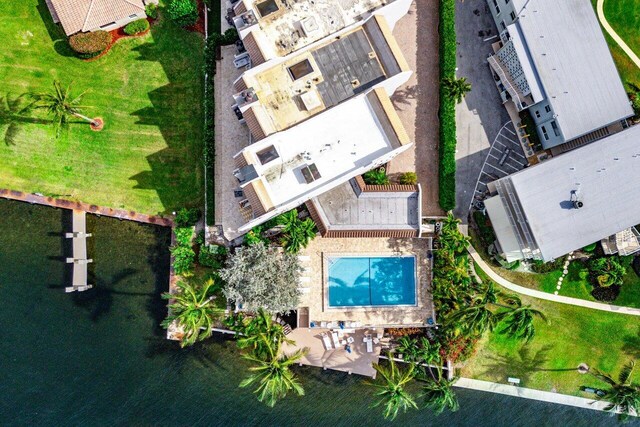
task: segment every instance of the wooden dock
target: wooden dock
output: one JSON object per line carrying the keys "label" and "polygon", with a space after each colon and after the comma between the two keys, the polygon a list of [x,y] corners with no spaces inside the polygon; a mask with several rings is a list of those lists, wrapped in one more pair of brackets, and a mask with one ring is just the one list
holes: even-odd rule
{"label": "wooden dock", "polygon": [[87,258],[87,238],[92,236],[86,233],[86,212],[81,210],[73,210],[72,221],[72,233],[66,233],[65,237],[72,239],[73,247],[73,257],[66,259],[67,263],[73,263],[72,286],[65,288],[65,292],[86,291],[94,286],[87,283],[88,278],[87,269],[87,265],[93,261]]}

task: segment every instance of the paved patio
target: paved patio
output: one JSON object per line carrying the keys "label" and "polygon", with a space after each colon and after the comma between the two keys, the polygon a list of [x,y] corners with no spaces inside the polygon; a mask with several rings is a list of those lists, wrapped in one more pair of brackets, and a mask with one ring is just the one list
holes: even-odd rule
{"label": "paved patio", "polygon": [[341,332],[340,340],[347,340],[350,336],[354,341],[350,345],[351,353],[345,349],[346,345],[340,345],[336,348],[327,349],[323,343],[322,334],[331,335],[331,330],[322,328],[298,328],[286,337],[295,341],[295,345],[286,345],[283,349],[284,354],[290,354],[300,348],[308,348],[308,353],[300,360],[300,364],[319,367],[371,377],[375,378],[376,372],[371,364],[378,363],[381,350],[381,343],[373,344],[373,352],[369,353],[366,351],[365,335],[370,334],[375,338],[378,333],[382,335],[384,329],[359,329],[352,332]]}
{"label": "paved patio", "polygon": [[415,1],[410,10],[396,25],[393,33],[410,67],[414,72],[411,78],[395,92],[391,99],[410,138],[415,145],[391,161],[389,167],[389,173],[393,175],[409,171],[416,171],[422,190],[422,208],[424,216],[443,215],[438,203],[438,101],[439,79],[438,46],[438,1]]}
{"label": "paved patio", "polygon": [[[316,238],[300,255],[301,264],[304,269],[301,282],[301,294],[299,307],[307,307],[310,321],[319,324],[323,321],[357,321],[363,326],[424,326],[429,318],[435,317],[430,289],[431,262],[428,258],[432,241],[427,238],[372,238],[352,239]],[[325,269],[328,255],[342,255],[378,256],[383,255],[412,255],[416,256],[417,273],[416,306],[363,307],[337,308],[328,307],[327,301],[328,297],[327,280]]]}

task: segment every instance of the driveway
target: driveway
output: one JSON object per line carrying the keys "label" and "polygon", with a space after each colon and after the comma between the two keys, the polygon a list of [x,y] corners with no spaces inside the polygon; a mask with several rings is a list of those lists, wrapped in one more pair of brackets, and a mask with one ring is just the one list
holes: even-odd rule
{"label": "driveway", "polygon": [[456,9],[456,26],[458,45],[458,77],[466,77],[473,87],[456,110],[457,128],[457,172],[456,176],[457,192],[455,214],[466,224],[469,209],[478,179],[491,144],[509,118],[502,104],[486,59],[493,51],[490,45],[497,41],[498,33],[488,8],[486,0],[459,0]]}

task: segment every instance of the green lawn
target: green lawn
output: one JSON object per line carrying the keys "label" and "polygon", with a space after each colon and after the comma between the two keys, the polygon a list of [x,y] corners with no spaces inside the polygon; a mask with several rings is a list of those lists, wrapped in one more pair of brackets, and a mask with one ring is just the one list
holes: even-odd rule
{"label": "green lawn", "polygon": [[[578,388],[583,385],[604,387],[603,383],[589,375],[579,375],[575,369],[580,363],[586,363],[591,367],[617,375],[623,364],[633,357],[640,358],[640,324],[637,317],[598,311],[521,296],[524,304],[529,304],[545,313],[549,320],[549,324],[536,320],[536,336],[528,345],[509,339],[498,333],[489,334],[478,343],[478,351],[460,372],[462,376],[497,382],[505,384],[508,376],[520,378],[524,387],[575,395],[583,395]],[[479,270],[482,280],[487,280],[486,276]],[[640,373],[636,373],[635,378],[640,381]]]}
{"label": "green lawn", "polygon": [[[199,205],[202,201],[202,100],[203,39],[201,35],[188,32],[166,21],[153,26],[151,32],[144,37],[119,41],[106,56],[92,62],[85,62],[73,57],[61,28],[53,24],[44,0],[0,1],[0,38],[4,46],[0,49],[0,157],[0,187],[80,200],[90,203],[152,214],[166,213],[186,205]],[[75,123],[57,140],[52,126],[41,122],[46,116],[39,116],[37,121],[5,103],[28,91],[48,91],[56,77],[66,84],[73,81],[76,93],[89,89],[84,101],[90,115],[105,118],[105,129],[101,132],[92,132],[85,123]]]}
{"label": "green lawn", "polygon": [[[616,32],[629,46],[636,54],[640,56],[640,27],[640,0],[605,0],[604,7],[604,13],[609,23]],[[630,82],[640,86],[640,70],[607,34],[603,30],[623,82]],[[591,0],[595,9],[597,0]]]}

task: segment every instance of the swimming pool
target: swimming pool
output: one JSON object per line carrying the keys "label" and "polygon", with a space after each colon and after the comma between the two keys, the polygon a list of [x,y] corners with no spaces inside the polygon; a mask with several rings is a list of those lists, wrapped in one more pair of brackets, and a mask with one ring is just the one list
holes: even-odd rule
{"label": "swimming pool", "polygon": [[416,268],[414,256],[362,257],[328,257],[328,306],[333,307],[416,305]]}

